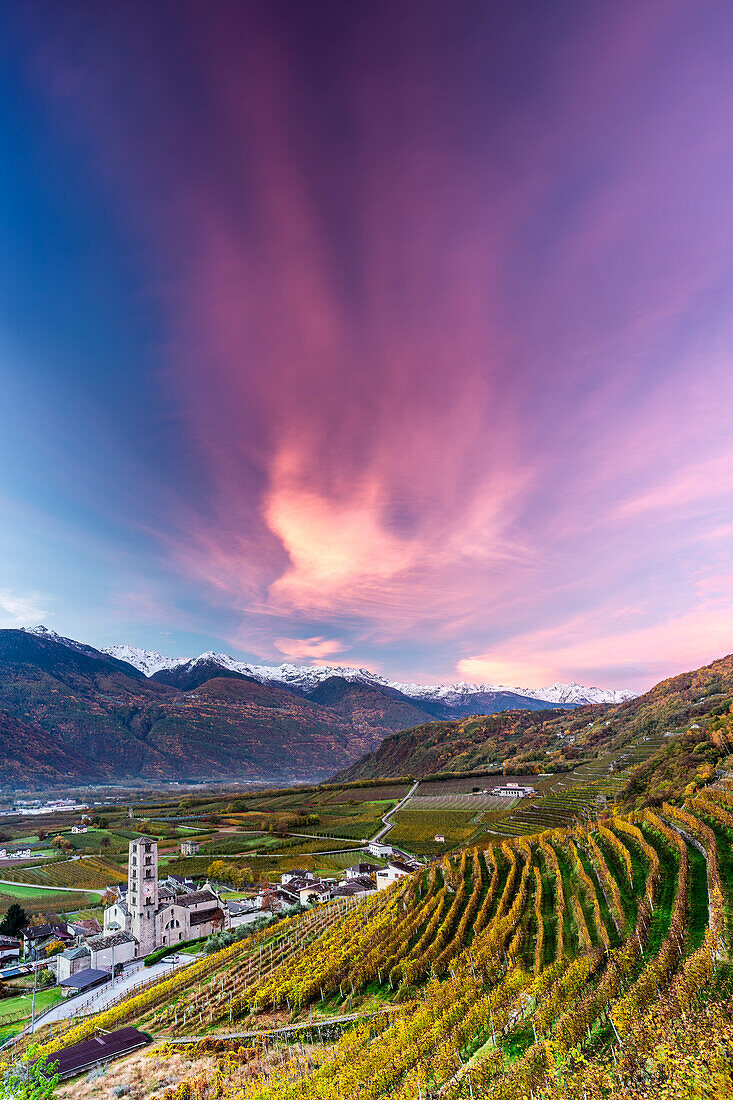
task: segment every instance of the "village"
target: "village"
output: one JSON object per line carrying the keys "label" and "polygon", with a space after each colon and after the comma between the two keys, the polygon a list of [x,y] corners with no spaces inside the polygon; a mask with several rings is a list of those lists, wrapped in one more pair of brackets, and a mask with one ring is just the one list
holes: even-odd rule
{"label": "village", "polygon": [[[341,878],[319,878],[307,869],[292,869],[281,874],[278,882],[265,881],[253,887],[246,897],[227,898],[227,887],[207,879],[197,884],[193,878],[172,874],[159,877],[157,840],[143,835],[129,843],[127,884],[109,886],[102,924],[96,919],[66,920],[57,918],[23,927],[18,937],[0,936],[0,979],[8,980],[28,967],[44,972],[43,985],[57,985],[65,997],[86,992],[120,975],[129,964],[136,964],[154,954],[161,957],[197,944],[200,952],[207,938],[251,924],[258,926],[335,898],[363,899],[383,889],[423,866],[419,861],[386,843],[370,842],[369,851],[381,864],[363,861],[346,868]],[[195,855],[198,845],[186,840],[181,845],[182,854]]]}

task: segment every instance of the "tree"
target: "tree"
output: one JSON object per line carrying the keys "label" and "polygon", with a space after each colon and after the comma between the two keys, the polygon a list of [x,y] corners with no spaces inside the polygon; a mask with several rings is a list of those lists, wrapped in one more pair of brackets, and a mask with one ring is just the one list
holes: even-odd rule
{"label": "tree", "polygon": [[53,939],[45,946],[45,953],[46,957],[50,957],[59,953],[65,949],[65,946],[63,942],[57,939]]}
{"label": "tree", "polygon": [[0,924],[0,934],[15,937],[17,937],[21,930],[28,925],[29,921],[27,914],[20,904],[16,903],[12,903]]}
{"label": "tree", "polygon": [[10,1064],[0,1081],[0,1100],[51,1100],[61,1077],[57,1072],[58,1062],[49,1061],[48,1057],[38,1057],[39,1045],[35,1044],[29,1047],[22,1059]]}

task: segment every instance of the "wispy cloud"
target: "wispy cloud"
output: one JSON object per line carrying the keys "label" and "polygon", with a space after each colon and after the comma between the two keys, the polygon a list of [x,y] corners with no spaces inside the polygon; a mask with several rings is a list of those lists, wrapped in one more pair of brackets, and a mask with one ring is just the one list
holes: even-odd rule
{"label": "wispy cloud", "polygon": [[40,625],[51,617],[52,613],[49,609],[51,601],[40,593],[11,591],[6,589],[0,589],[0,625],[7,628]]}

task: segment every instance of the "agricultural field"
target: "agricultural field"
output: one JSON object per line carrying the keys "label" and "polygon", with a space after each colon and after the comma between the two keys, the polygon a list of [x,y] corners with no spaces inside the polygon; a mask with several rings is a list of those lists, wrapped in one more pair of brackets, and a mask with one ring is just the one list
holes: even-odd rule
{"label": "agricultural field", "polygon": [[0,914],[4,914],[12,903],[19,902],[28,912],[55,913],[65,913],[88,907],[99,896],[84,892],[41,889],[36,887],[11,885],[0,882]]}
{"label": "agricultural field", "polygon": [[[511,808],[517,799],[512,797],[477,794],[464,794],[460,793],[436,795],[425,795],[421,793],[415,793],[406,805],[411,810],[417,810],[432,812],[443,810],[454,811],[471,811],[475,813],[486,810],[499,812]],[[420,787],[417,792],[422,792]]]}
{"label": "agricultural field", "polygon": [[97,856],[90,856],[50,862],[42,866],[14,868],[8,876],[17,882],[26,883],[31,886],[43,886],[68,887],[72,889],[103,889],[110,885],[126,882],[127,877],[126,870]]}
{"label": "agricultural field", "polygon": [[516,802],[508,813],[489,823],[490,829],[497,834],[509,836],[531,835],[547,829],[571,825],[575,822],[593,817],[607,805],[612,806],[635,768],[655,753],[664,741],[664,735],[646,735],[617,751],[605,753],[570,772],[547,778],[541,787],[541,796]]}
{"label": "agricultural field", "polygon": [[[682,802],[520,837],[496,838],[442,859],[362,902],[333,901],[227,946],[92,1018],[68,1022],[63,1036],[41,1026],[38,1036],[46,1053],[105,1029],[135,1024],[160,1039],[188,1037],[218,1055],[217,1070],[197,1074],[160,1094],[167,1100],[375,1100],[382,1097],[468,1100],[482,1095],[512,1100],[702,1096],[713,1078],[721,1098],[733,1087],[728,1051],[733,1042],[729,996],[733,909],[733,786],[722,783]],[[259,1042],[216,1040],[232,1031],[258,1031]],[[671,1075],[684,1070],[684,1091],[669,1091]],[[300,1029],[281,1036],[284,1025]]]}
{"label": "agricultural field", "polygon": [[[481,826],[476,819],[482,808],[478,807],[474,810],[440,810],[428,811],[412,809],[412,799],[406,804],[406,808],[395,813],[391,819],[395,824],[385,838],[388,843],[403,847],[409,852],[419,856],[430,856],[469,842],[481,832]],[[434,835],[445,835],[445,843],[435,842]]]}

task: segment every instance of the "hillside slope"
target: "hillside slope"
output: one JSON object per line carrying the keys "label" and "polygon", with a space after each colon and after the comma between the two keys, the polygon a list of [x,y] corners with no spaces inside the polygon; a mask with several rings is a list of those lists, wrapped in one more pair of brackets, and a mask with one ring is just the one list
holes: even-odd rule
{"label": "hillside slope", "polygon": [[41,775],[46,783],[112,779],[249,778],[259,780],[321,779],[376,746],[393,727],[363,724],[357,729],[343,715],[286,690],[240,677],[217,676],[188,691],[147,678],[131,665],[47,633],[0,630],[0,714],[16,721],[14,753],[0,757],[0,783],[37,786]]}
{"label": "hillside slope", "polygon": [[[429,722],[387,737],[376,751],[340,772],[335,778],[341,781],[409,774],[419,777],[439,771],[468,771],[488,765],[511,766],[529,762],[550,765],[561,757],[568,760],[609,747],[621,747],[632,739],[661,734],[686,734],[685,748],[680,757],[679,740],[660,749],[663,758],[678,757],[675,767],[680,776],[686,767],[694,770],[703,762],[711,765],[728,754],[722,743],[703,758],[701,747],[693,757],[696,745],[707,742],[733,704],[733,656],[728,655],[707,666],[662,681],[646,693],[615,706],[589,706],[570,711],[509,711],[488,717],[475,716],[457,721]],[[657,766],[657,753],[645,766],[648,784],[656,785],[651,773]],[[665,782],[663,768],[657,777],[656,786]],[[635,793],[630,788],[626,796],[631,799]]]}

